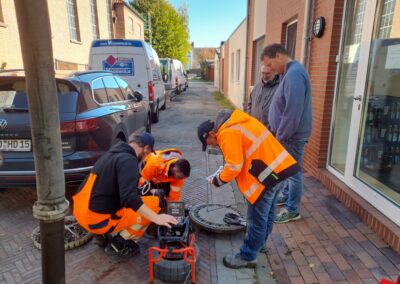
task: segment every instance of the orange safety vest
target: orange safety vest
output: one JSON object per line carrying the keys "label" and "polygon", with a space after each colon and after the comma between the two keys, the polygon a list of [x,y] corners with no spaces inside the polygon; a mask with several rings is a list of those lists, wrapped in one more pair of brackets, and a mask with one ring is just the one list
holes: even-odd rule
{"label": "orange safety vest", "polygon": [[159,150],[146,156],[144,160],[144,166],[141,172],[141,177],[139,183],[141,187],[145,181],[149,181],[153,183],[153,184],[168,183],[170,184],[171,189],[167,197],[167,201],[180,201],[181,198],[180,193],[182,188],[184,184],[185,179],[176,179],[167,175],[171,165],[179,159],[183,158],[183,155],[181,151],[175,148],[169,148],[171,149]]}
{"label": "orange safety vest", "polygon": [[261,122],[240,110],[235,110],[231,115],[229,119],[220,126],[217,132],[216,137],[223,154],[225,161],[224,168],[218,177],[224,182],[229,182],[236,178],[237,184],[241,192],[252,205],[253,205],[265,188],[270,189],[279,182],[291,176],[301,170],[295,159],[291,156],[279,142]]}
{"label": "orange safety vest", "polygon": [[[106,214],[94,212],[89,209],[89,203],[92,190],[97,177],[95,173],[91,173],[82,188],[77,194],[73,196],[73,214],[80,226],[81,226],[86,230],[95,234],[108,234],[117,232],[121,232],[121,236],[127,239],[139,239],[144,233],[151,222],[130,208],[122,208],[113,214]],[[157,214],[160,210],[158,197],[152,196],[141,196],[142,200],[150,209]]]}

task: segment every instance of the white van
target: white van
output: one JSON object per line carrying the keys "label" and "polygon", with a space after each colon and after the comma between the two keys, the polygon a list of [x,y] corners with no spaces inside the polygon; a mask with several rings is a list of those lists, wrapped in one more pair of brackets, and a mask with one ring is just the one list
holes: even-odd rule
{"label": "white van", "polygon": [[143,93],[144,100],[148,101],[152,114],[152,122],[159,122],[159,109],[165,109],[166,103],[166,94],[161,75],[159,58],[155,50],[150,45],[143,41],[139,40],[112,39],[108,40],[94,40],[91,46],[89,58],[89,70],[101,70],[110,71],[117,75],[121,76],[133,89]]}
{"label": "white van", "polygon": [[186,90],[186,78],[184,74],[184,70],[181,61],[175,59],[165,58],[160,58],[160,66],[165,87],[166,92],[175,92],[179,93]]}

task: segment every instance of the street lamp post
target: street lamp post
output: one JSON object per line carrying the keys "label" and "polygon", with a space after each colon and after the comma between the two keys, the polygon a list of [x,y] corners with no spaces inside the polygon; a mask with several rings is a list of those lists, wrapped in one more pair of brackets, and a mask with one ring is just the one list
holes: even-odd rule
{"label": "street lamp post", "polygon": [[69,207],[68,202],[65,198],[65,183],[63,171],[63,165],[57,94],[54,69],[48,4],[46,0],[15,0],[16,12],[24,67],[26,75],[26,81],[34,156],[36,175],[37,194],[38,199],[33,206],[33,215],[40,221],[42,266],[42,283],[65,283],[64,227],[64,218]]}

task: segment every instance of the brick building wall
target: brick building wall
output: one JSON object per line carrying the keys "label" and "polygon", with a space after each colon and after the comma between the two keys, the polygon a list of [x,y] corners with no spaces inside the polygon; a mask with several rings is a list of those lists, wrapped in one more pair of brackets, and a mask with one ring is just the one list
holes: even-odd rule
{"label": "brick building wall", "polygon": [[16,21],[16,15],[15,10],[14,1],[10,0],[2,0],[1,3],[3,19],[3,22],[0,22],[0,67],[2,66],[6,69],[13,69],[22,67],[22,62],[21,49],[19,37],[18,27]]}
{"label": "brick building wall", "polygon": [[246,106],[248,101],[250,94],[250,87],[253,77],[252,79],[253,62],[254,64],[253,55],[253,45],[254,25],[254,21],[255,21],[254,17],[255,13],[254,11],[255,1],[257,0],[250,0],[249,2],[248,13],[248,26],[249,24],[247,35],[247,47],[246,62],[247,60],[246,73],[245,83],[246,87],[246,97],[245,95],[246,101]]}
{"label": "brick building wall", "polygon": [[[90,5],[90,1],[76,1],[78,18],[79,32],[80,41],[74,41],[70,39],[67,5],[65,0],[53,0],[48,2],[52,35],[52,41],[53,53],[55,61],[59,62],[58,69],[76,69],[80,70],[85,69],[88,63],[90,46],[93,39],[92,24]],[[4,21],[0,23],[0,68],[4,63],[6,69],[18,69],[23,68],[22,58],[15,10],[14,1],[10,0],[1,0],[1,4]],[[97,11],[99,38],[109,38],[108,31],[108,24],[106,0],[96,0]],[[116,22],[115,30],[120,30],[119,25],[125,27],[125,22]],[[111,9],[114,6],[110,4]],[[109,0],[112,4],[114,1]],[[117,16],[116,12],[113,16]]]}
{"label": "brick building wall", "polygon": [[138,16],[138,13],[125,3],[124,1],[120,0],[121,1],[116,1],[114,5],[115,11],[116,22],[115,27],[115,38],[132,39],[137,39],[144,40],[144,21],[141,16]]}
{"label": "brick building wall", "polygon": [[[268,1],[267,13],[266,30],[265,44],[278,43],[285,44],[285,32],[286,24],[290,22],[295,19],[298,19],[297,25],[296,48],[295,59],[300,60],[301,54],[301,46],[303,35],[302,35],[304,19],[305,0],[288,0],[284,1]],[[331,2],[330,0],[326,0],[325,2]]]}
{"label": "brick building wall", "polygon": [[339,52],[344,0],[332,0],[328,1],[315,1],[313,14],[317,17],[324,15],[326,22],[326,26],[324,34],[322,38],[317,38],[313,37],[310,46],[309,72],[312,85],[313,111],[313,132],[309,142],[306,148],[306,153],[304,159],[304,167],[311,172],[314,176],[318,176],[318,168],[326,168],[331,120],[331,115],[333,100],[335,93],[336,71],[337,67],[336,60],[336,56]]}

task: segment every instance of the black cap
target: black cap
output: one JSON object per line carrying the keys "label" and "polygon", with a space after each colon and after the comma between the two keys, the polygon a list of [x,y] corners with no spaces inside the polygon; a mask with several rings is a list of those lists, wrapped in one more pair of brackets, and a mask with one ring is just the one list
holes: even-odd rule
{"label": "black cap", "polygon": [[213,122],[209,120],[202,123],[198,126],[198,137],[202,144],[202,151],[205,151],[207,147],[207,145],[206,140],[209,134],[209,132],[213,130],[214,128],[214,122]]}
{"label": "black cap", "polygon": [[154,147],[155,141],[154,137],[150,134],[146,132],[144,132],[139,135],[139,137],[140,139],[144,145],[144,146],[148,145],[150,147],[152,152],[154,152]]}

